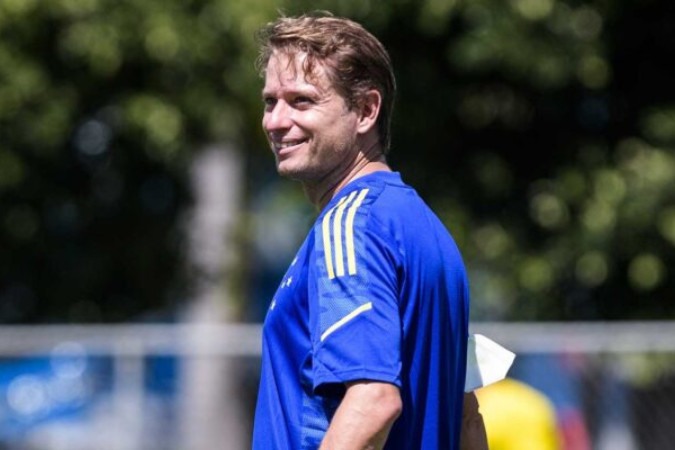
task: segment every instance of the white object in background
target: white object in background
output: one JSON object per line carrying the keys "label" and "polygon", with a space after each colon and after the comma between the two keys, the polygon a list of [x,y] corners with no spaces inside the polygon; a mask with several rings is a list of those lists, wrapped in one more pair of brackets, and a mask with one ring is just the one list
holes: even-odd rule
{"label": "white object in background", "polygon": [[470,392],[478,388],[483,387],[498,381],[504,379],[515,358],[515,354],[485,336],[478,334],[473,334],[469,336],[467,350],[467,364],[466,371],[465,392]]}

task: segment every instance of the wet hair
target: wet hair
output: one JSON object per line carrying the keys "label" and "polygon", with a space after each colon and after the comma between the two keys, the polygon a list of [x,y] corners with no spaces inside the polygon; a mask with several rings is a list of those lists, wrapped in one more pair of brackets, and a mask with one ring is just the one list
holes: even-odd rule
{"label": "wet hair", "polygon": [[326,12],[317,12],[294,17],[281,17],[263,27],[257,34],[260,52],[255,65],[262,77],[273,52],[280,52],[288,55],[291,60],[299,53],[306,55],[302,67],[306,77],[311,77],[317,64],[321,64],[326,70],[327,76],[333,87],[345,100],[350,109],[356,107],[368,91],[374,89],[380,93],[382,102],[376,124],[381,145],[384,153],[388,152],[390,145],[390,130],[396,87],[395,79],[390,58],[382,43],[361,25],[349,19],[334,16]]}

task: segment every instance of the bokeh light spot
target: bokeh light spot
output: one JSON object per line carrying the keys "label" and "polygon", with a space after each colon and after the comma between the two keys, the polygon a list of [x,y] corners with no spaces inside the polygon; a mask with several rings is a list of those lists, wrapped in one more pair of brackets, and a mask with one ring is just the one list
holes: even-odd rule
{"label": "bokeh light spot", "polygon": [[606,281],[609,271],[606,257],[602,252],[594,251],[586,253],[579,258],[576,263],[575,272],[576,278],[584,285],[590,287],[596,287],[602,284]]}
{"label": "bokeh light spot", "polygon": [[628,269],[628,275],[630,283],[635,290],[642,291],[651,291],[660,285],[664,280],[666,273],[665,265],[658,256],[648,253],[644,253],[635,257],[630,263]]}
{"label": "bokeh light spot", "polygon": [[539,257],[529,257],[520,264],[518,272],[520,284],[526,289],[535,292],[541,292],[551,287],[551,286],[554,281],[554,276],[553,269],[548,261]]}
{"label": "bokeh light spot", "polygon": [[535,222],[544,228],[549,229],[559,229],[565,226],[569,221],[569,214],[567,206],[562,199],[557,196],[550,193],[543,192],[534,195],[530,201],[530,215]]}

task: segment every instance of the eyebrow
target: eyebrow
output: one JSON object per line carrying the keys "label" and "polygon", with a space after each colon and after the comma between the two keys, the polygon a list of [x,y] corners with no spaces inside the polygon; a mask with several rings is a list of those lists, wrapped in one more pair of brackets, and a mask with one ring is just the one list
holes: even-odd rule
{"label": "eyebrow", "polygon": [[[297,94],[316,97],[316,96],[320,96],[325,94],[324,90],[314,85],[307,85],[307,87],[295,87],[288,89],[281,89],[281,95],[290,94]],[[274,89],[267,90],[263,88],[261,92],[262,99],[269,96],[275,96],[279,91]]]}

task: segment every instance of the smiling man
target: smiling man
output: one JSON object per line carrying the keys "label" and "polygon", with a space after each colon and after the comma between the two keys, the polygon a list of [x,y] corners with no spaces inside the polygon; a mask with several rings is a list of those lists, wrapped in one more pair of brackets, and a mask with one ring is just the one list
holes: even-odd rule
{"label": "smiling man", "polygon": [[451,236],[432,211],[386,162],[395,89],[395,82],[390,59],[382,44],[359,24],[346,19],[322,14],[281,18],[261,29],[259,66],[264,79],[262,123],[280,174],[299,181],[319,214],[272,300],[264,323],[261,378],[254,425],[253,448],[257,450],[288,449],[353,449],[458,450],[461,425],[468,328],[469,300],[466,276],[461,256]]}

